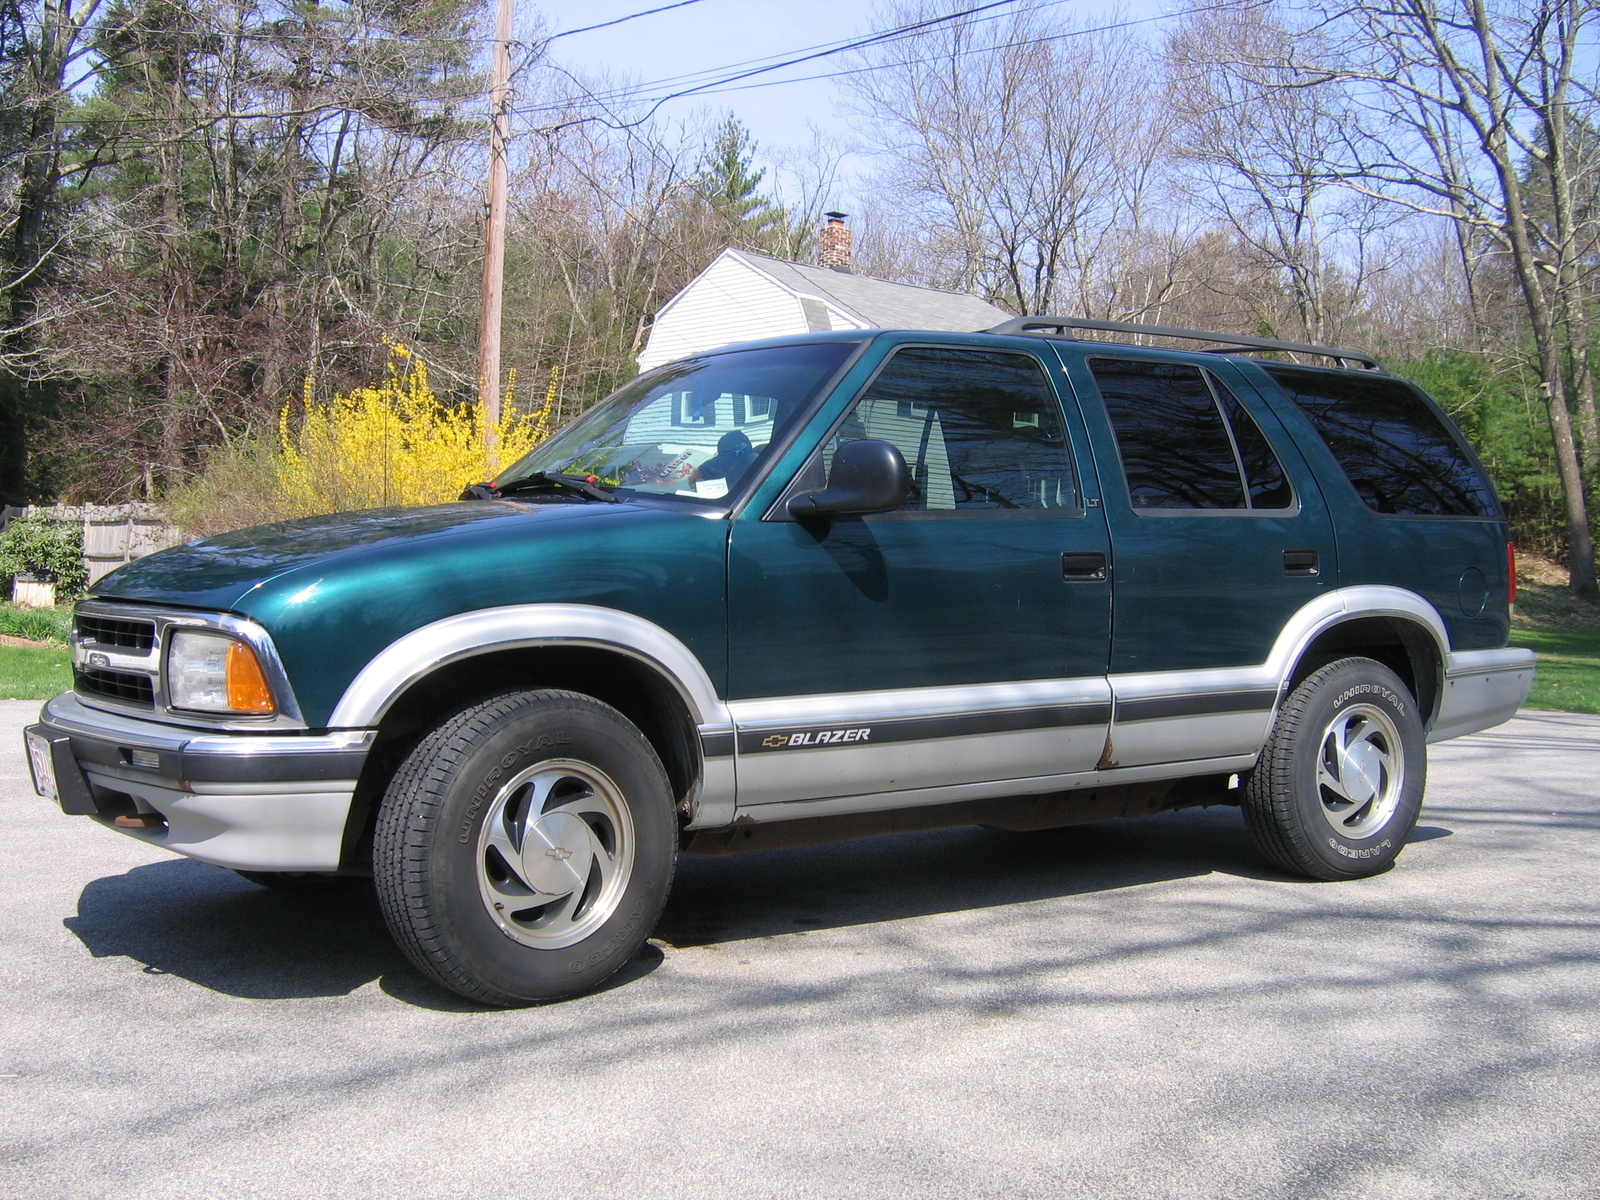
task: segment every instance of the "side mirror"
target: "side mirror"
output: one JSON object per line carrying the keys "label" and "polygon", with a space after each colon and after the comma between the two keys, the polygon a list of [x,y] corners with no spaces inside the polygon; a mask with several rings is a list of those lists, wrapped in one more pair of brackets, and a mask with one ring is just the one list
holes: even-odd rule
{"label": "side mirror", "polygon": [[901,452],[889,442],[872,439],[843,442],[834,453],[826,488],[790,498],[787,507],[789,514],[799,520],[816,520],[838,516],[861,515],[891,511],[904,505],[913,492],[910,476]]}

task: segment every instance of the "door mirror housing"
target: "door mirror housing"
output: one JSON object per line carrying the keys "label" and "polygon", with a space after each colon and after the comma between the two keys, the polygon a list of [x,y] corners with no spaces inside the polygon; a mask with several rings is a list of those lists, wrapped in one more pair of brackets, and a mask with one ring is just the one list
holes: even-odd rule
{"label": "door mirror housing", "polygon": [[903,507],[913,492],[908,469],[900,451],[891,443],[873,438],[843,442],[835,451],[826,486],[820,490],[792,497],[787,504],[788,513],[798,520],[822,520],[834,517],[864,515],[891,511]]}

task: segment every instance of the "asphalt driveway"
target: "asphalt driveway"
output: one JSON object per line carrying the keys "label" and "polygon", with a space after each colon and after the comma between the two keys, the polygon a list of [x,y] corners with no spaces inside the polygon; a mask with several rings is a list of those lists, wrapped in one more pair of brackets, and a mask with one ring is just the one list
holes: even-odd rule
{"label": "asphalt driveway", "polygon": [[1331,885],[1286,880],[1256,858],[1237,812],[1220,808],[1041,834],[953,830],[720,860],[686,859],[659,936],[616,984],[595,997],[515,1013],[478,1010],[420,980],[388,941],[369,893],[333,902],[289,899],[55,812],[29,788],[18,734],[38,705],[0,702],[0,913],[0,1197],[529,1197],[851,1197],[1592,1197],[1600,1192],[1600,718],[1530,712],[1498,730],[1436,748],[1421,829],[1393,872],[1373,880]]}

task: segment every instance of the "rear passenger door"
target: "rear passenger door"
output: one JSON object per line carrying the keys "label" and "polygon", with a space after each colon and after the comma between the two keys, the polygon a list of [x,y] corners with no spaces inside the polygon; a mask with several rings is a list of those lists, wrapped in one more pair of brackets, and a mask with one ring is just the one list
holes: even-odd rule
{"label": "rear passenger door", "polygon": [[1104,481],[1105,507],[1113,544],[1114,616],[1110,673],[1115,699],[1110,762],[1124,766],[1249,754],[1259,748],[1276,698],[1275,682],[1243,669],[1263,665],[1288,619],[1336,580],[1335,542],[1328,510],[1307,466],[1276,418],[1226,361],[1189,362],[1121,349],[1078,357],[1061,350],[1079,394]]}

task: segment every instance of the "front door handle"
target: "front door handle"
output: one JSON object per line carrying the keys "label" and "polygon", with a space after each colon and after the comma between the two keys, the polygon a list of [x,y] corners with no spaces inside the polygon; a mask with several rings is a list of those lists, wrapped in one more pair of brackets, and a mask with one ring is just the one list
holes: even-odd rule
{"label": "front door handle", "polygon": [[1284,574],[1291,576],[1312,577],[1319,575],[1319,557],[1317,549],[1285,549],[1282,556]]}
{"label": "front door handle", "polygon": [[1106,554],[1099,552],[1062,552],[1061,557],[1061,567],[1063,580],[1071,582],[1104,581],[1107,577],[1108,567]]}

